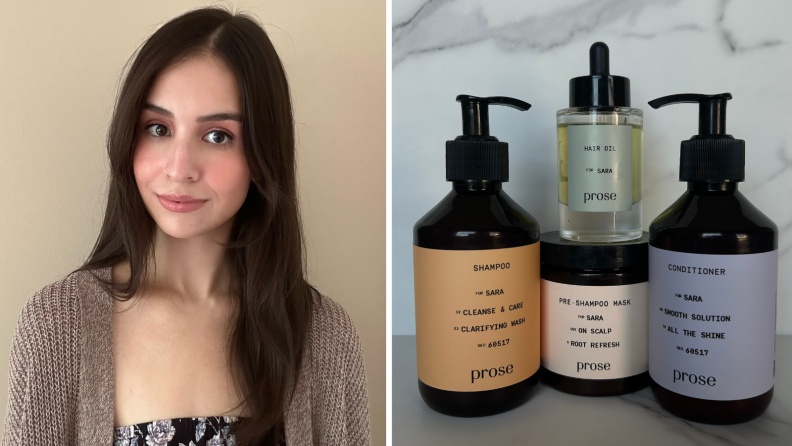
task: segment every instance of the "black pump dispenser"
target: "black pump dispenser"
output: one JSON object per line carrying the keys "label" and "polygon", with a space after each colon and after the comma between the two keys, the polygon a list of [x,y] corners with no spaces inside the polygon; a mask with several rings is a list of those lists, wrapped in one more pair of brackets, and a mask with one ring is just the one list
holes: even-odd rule
{"label": "black pump dispenser", "polygon": [[699,103],[699,134],[694,136],[689,140],[682,141],[680,156],[680,181],[699,182],[745,181],[745,141],[737,139],[726,133],[726,104],[733,96],[729,93],[713,95],[697,94],[679,94],[662,97],[649,102],[650,106],[655,109],[668,105],[680,103]]}
{"label": "black pump dispenser", "polygon": [[611,75],[609,69],[609,48],[604,42],[595,42],[590,48],[589,54],[590,58],[590,75],[572,78],[569,84],[569,107],[603,106],[618,107],[630,107],[630,80],[625,77]]}
{"label": "black pump dispenser", "polygon": [[508,143],[499,141],[496,137],[490,135],[488,109],[490,104],[507,106],[522,111],[528,110],[532,106],[526,102],[514,98],[497,96],[491,97],[479,97],[468,95],[458,95],[455,100],[461,103],[462,111],[463,134],[451,141],[446,141],[446,180],[451,181],[508,181],[509,176],[508,161]]}

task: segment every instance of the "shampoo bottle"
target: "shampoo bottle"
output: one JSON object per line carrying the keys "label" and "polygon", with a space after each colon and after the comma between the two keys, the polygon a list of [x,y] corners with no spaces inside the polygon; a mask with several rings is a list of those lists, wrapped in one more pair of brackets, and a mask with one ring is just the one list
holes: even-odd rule
{"label": "shampoo bottle", "polygon": [[692,421],[714,424],[729,424],[747,421],[761,415],[772,401],[774,383],[776,308],[778,264],[777,226],[738,191],[738,183],[744,180],[745,142],[726,133],[726,101],[733,97],[728,93],[714,95],[683,94],[664,97],[648,103],[654,108],[685,102],[699,104],[699,134],[681,143],[680,180],[687,182],[687,191],[652,222],[650,227],[649,268],[649,368],[652,390],[660,405],[673,414]]}
{"label": "shampoo bottle", "polygon": [[452,182],[452,191],[414,225],[414,255],[416,333],[419,392],[428,406],[444,414],[468,417],[489,415],[510,410],[527,401],[539,381],[540,353],[540,300],[539,223],[503,191],[501,184],[509,179],[508,144],[489,134],[488,105],[504,105],[523,111],[531,107],[527,102],[505,97],[478,97],[461,95],[456,98],[462,105],[463,134],[446,143],[446,180]]}

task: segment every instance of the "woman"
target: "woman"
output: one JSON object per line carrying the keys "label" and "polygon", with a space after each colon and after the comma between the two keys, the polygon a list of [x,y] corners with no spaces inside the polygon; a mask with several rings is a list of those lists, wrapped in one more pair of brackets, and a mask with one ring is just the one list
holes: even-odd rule
{"label": "woman", "polygon": [[187,13],[162,26],[139,49],[121,87],[107,139],[112,181],[102,230],[87,262],[65,278],[41,289],[28,301],[19,318],[11,353],[9,396],[3,445],[250,445],[369,444],[369,426],[365,377],[359,338],[345,310],[306,283],[296,186],[293,118],[287,79],[277,54],[263,29],[249,17],[213,7]]}

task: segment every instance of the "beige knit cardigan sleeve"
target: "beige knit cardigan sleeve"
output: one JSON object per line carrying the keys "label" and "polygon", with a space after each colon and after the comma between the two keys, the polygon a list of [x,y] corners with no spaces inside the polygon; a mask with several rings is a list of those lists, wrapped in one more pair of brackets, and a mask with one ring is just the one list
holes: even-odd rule
{"label": "beige knit cardigan sleeve", "polygon": [[[80,271],[42,288],[26,303],[18,319],[9,362],[9,388],[2,445],[89,446],[113,445],[114,373],[112,362],[112,300],[90,273]],[[360,339],[346,311],[328,297],[314,294],[315,307],[296,390],[285,413],[286,438],[288,446],[340,445],[364,446],[370,443],[367,389]],[[106,280],[111,274],[110,267],[94,271]]]}
{"label": "beige knit cardigan sleeve", "polygon": [[79,320],[77,299],[71,298],[75,290],[75,281],[67,279],[51,284],[36,292],[23,308],[17,323],[9,361],[9,377],[8,400],[2,446],[23,445],[46,445],[55,443],[72,444],[76,436],[79,368],[74,366],[80,362],[79,324],[73,323]]}
{"label": "beige knit cardigan sleeve", "polygon": [[288,445],[331,445],[368,446],[370,442],[370,423],[367,398],[367,385],[361,343],[350,317],[342,307],[327,297],[315,293],[314,310],[308,342],[309,347],[304,354],[301,375],[298,379],[297,392],[286,411],[286,437]]}

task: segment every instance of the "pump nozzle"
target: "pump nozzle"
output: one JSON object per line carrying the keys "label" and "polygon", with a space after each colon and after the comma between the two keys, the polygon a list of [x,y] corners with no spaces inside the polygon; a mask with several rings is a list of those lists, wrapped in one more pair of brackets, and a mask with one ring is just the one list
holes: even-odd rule
{"label": "pump nozzle", "polygon": [[455,100],[461,103],[462,109],[463,135],[455,139],[477,139],[497,141],[497,138],[490,136],[489,129],[489,125],[488,108],[489,104],[502,105],[514,108],[521,111],[526,111],[532,106],[528,103],[515,98],[498,96],[488,97],[478,97],[470,95],[458,95]]}
{"label": "pump nozzle", "polygon": [[726,134],[726,104],[733,96],[729,93],[711,95],[699,94],[679,94],[662,97],[649,102],[650,106],[655,109],[668,105],[679,103],[699,103],[699,134],[694,136],[689,140],[682,141],[680,155],[680,181],[697,182],[744,181],[745,149],[745,141],[736,139],[732,135]]}
{"label": "pump nozzle", "polygon": [[461,103],[462,110],[463,134],[450,141],[446,141],[446,180],[451,181],[508,181],[509,176],[508,161],[508,143],[499,141],[496,137],[490,135],[488,109],[490,104],[507,106],[522,111],[528,110],[532,106],[526,102],[514,98],[498,96],[490,97],[479,97],[468,95],[458,95],[455,100]]}
{"label": "pump nozzle", "polygon": [[662,97],[649,102],[650,107],[657,109],[666,105],[681,103],[699,103],[699,134],[693,137],[693,139],[710,137],[729,138],[733,138],[726,134],[726,101],[732,99],[731,93],[723,93],[714,95],[696,94],[679,94]]}

